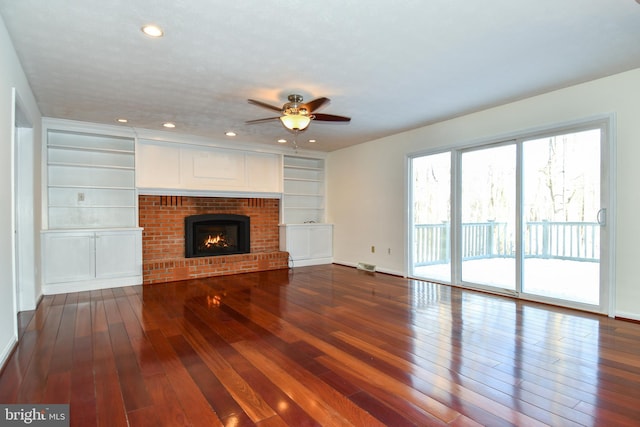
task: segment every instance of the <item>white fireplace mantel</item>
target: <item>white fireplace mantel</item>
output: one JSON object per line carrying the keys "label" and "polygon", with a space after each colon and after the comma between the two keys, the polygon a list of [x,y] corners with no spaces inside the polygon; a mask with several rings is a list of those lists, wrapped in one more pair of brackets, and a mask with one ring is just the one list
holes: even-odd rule
{"label": "white fireplace mantel", "polygon": [[163,196],[176,196],[199,197],[211,197],[234,198],[255,198],[278,199],[282,199],[282,193],[259,192],[251,191],[221,191],[214,189],[209,190],[205,189],[201,190],[195,190],[176,188],[156,188],[138,187],[138,195]]}

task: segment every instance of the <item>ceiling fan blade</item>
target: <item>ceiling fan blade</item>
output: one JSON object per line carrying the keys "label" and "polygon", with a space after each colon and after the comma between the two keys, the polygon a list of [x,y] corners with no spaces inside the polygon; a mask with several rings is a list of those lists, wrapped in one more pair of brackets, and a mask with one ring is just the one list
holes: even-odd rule
{"label": "ceiling fan blade", "polygon": [[303,103],[304,108],[305,106],[309,112],[310,113],[312,113],[326,104],[330,102],[330,100],[329,99],[325,97],[321,97],[304,104]]}
{"label": "ceiling fan blade", "polygon": [[255,105],[272,110],[280,112],[283,111],[281,107],[274,106],[260,101],[252,99],[248,99],[248,102]]}
{"label": "ceiling fan blade", "polygon": [[314,114],[314,121],[320,121],[341,122],[350,122],[351,118],[343,116],[327,114]]}
{"label": "ceiling fan blade", "polygon": [[252,124],[263,123],[279,119],[279,117],[272,117],[270,118],[266,118],[251,120],[245,122],[245,124]]}

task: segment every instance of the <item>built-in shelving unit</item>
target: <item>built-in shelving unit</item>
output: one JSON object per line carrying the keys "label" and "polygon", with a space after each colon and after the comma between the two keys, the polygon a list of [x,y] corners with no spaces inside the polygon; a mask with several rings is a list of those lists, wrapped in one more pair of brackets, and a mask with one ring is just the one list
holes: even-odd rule
{"label": "built-in shelving unit", "polygon": [[55,130],[48,130],[47,135],[47,163],[48,217],[49,229],[107,228],[118,227],[137,227],[137,212],[135,181],[135,148],[134,139],[121,137]]}
{"label": "built-in shelving unit", "polygon": [[44,278],[43,293],[48,294],[82,291],[138,284],[142,283],[142,229],[138,227],[137,194],[135,183],[135,139],[120,129],[105,126],[104,130],[98,126],[54,119],[46,119],[44,125],[46,170],[43,200],[46,207],[46,227],[42,231],[43,274]]}
{"label": "built-in shelving unit", "polygon": [[323,158],[305,157],[284,155],[283,160],[283,180],[282,213],[283,223],[280,227],[280,249],[289,252],[292,266],[301,266],[332,263],[332,247],[333,225],[325,223],[325,162]]}
{"label": "built-in shelving unit", "polygon": [[283,223],[288,224],[323,223],[325,218],[324,191],[325,186],[324,171],[324,159],[292,156],[284,156],[284,169],[283,216]]}

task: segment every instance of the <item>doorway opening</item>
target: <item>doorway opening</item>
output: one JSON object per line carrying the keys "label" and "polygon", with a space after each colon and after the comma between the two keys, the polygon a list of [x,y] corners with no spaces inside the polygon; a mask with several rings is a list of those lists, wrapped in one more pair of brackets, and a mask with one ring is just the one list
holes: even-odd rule
{"label": "doorway opening", "polygon": [[35,237],[34,196],[35,192],[34,171],[34,135],[32,122],[18,95],[17,91],[13,89],[13,101],[14,111],[12,148],[13,154],[13,198],[12,202],[14,239],[13,245],[14,255],[13,259],[14,269],[13,273],[15,298],[14,300],[16,313],[35,309],[37,300],[36,289],[35,265],[36,261],[35,252]]}

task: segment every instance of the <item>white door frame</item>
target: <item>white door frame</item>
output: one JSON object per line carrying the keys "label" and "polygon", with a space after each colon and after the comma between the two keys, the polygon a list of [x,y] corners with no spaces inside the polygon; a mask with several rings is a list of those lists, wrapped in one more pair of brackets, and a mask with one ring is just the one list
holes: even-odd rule
{"label": "white door frame", "polygon": [[[407,156],[409,165],[406,184],[408,188],[408,227],[406,231],[407,251],[408,255],[406,263],[409,277],[414,277],[412,255],[414,242],[412,237],[413,217],[413,195],[411,191],[411,159],[418,157],[436,154],[443,151],[452,152],[451,236],[451,259],[452,269],[450,285],[465,286],[461,283],[459,265],[460,261],[457,257],[457,248],[459,231],[457,226],[460,222],[458,207],[460,203],[459,173],[461,152],[511,141],[519,146],[523,140],[556,132],[574,131],[597,127],[602,128],[601,153],[601,207],[606,209],[606,222],[601,229],[600,243],[603,256],[600,263],[600,283],[601,295],[599,307],[577,304],[570,304],[566,306],[589,311],[596,311],[614,318],[616,311],[615,301],[616,285],[615,267],[616,263],[615,243],[616,227],[616,149],[615,114],[603,114],[592,117],[552,126],[547,126],[527,131],[520,131],[494,139],[490,139],[444,149],[414,153]],[[533,300],[556,304],[560,300],[548,300],[541,298],[532,298]],[[529,295],[522,295],[517,292],[505,294],[528,299]],[[521,271],[516,271],[518,284],[521,284]],[[485,291],[502,293],[492,288]]]}
{"label": "white door frame", "polygon": [[15,315],[22,311],[35,309],[37,299],[35,277],[36,268],[35,245],[34,195],[34,137],[33,124],[14,87],[13,92],[13,109],[12,155],[13,159],[12,172],[13,187],[12,199],[13,255],[13,274]]}

